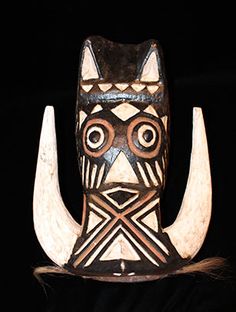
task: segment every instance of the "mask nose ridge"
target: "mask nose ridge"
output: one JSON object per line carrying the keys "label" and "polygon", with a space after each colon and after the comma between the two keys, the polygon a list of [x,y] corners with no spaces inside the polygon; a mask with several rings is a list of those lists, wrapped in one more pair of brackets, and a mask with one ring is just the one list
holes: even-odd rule
{"label": "mask nose ridge", "polygon": [[129,161],[123,151],[120,151],[120,152],[115,160],[112,165],[109,171],[105,180],[105,183],[111,183],[115,182],[120,183],[131,183],[138,184],[139,182],[137,177]]}

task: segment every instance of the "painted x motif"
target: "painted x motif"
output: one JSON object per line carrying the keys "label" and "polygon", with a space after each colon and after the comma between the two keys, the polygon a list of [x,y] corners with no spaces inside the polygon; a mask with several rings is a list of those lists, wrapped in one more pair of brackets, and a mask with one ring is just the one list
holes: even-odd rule
{"label": "painted x motif", "polygon": [[[86,258],[85,267],[91,264],[93,259],[98,256],[102,258],[101,251],[105,244],[102,244],[104,237],[109,237],[108,245],[113,238],[114,232],[116,232],[117,227],[124,233],[128,234],[129,239],[131,239],[131,243],[150,261],[157,266],[159,266],[158,262],[166,263],[166,257],[168,256],[169,252],[165,246],[156,236],[157,233],[152,229],[145,222],[141,223],[141,220],[147,218],[148,214],[154,212],[153,208],[156,209],[159,202],[159,198],[155,198],[156,191],[150,191],[140,200],[122,212],[117,212],[112,206],[105,203],[100,196],[94,195],[90,195],[91,202],[87,204],[97,212],[101,214],[101,210],[104,218],[102,225],[100,221],[94,227],[94,232],[91,233],[81,246],[75,253],[78,257],[74,263],[75,267]],[[92,239],[94,244],[89,245]],[[159,224],[157,220],[155,224]],[[125,229],[122,225],[126,225]]]}

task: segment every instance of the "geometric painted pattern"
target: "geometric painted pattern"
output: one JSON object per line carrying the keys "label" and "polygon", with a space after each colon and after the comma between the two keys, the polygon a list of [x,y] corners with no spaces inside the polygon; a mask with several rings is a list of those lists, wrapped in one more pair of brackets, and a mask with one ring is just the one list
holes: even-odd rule
{"label": "geometric painted pattern", "polygon": [[156,111],[153,107],[154,106],[150,105],[143,111],[150,114],[158,118],[159,117]]}
{"label": "geometric painted pattern", "polygon": [[131,105],[128,103],[124,103],[122,104],[121,104],[112,109],[111,108],[111,112],[117,116],[117,117],[123,121],[125,121],[137,114],[140,110],[135,107],[136,106]]}
{"label": "geometric painted pattern", "polygon": [[94,212],[92,211],[90,211],[89,216],[87,228],[87,233],[88,233],[94,229],[97,225],[101,223],[102,220],[103,222],[103,219]]}
{"label": "geometric painted pattern", "polygon": [[84,111],[80,111],[79,114],[79,128],[81,128],[81,126],[86,118],[87,116],[87,115]]}
{"label": "geometric painted pattern", "polygon": [[157,82],[158,81],[160,77],[159,74],[159,70],[158,66],[157,57],[156,53],[154,51],[150,53],[146,62],[143,67],[140,79],[142,81],[148,82],[155,81]]}
{"label": "geometric painted pattern", "polygon": [[150,213],[142,219],[141,218],[142,223],[143,223],[149,227],[151,229],[156,232],[158,232],[158,222],[157,218],[156,213],[157,212],[153,211]]}
{"label": "geometric painted pattern", "polygon": [[102,110],[103,110],[102,106],[98,104],[93,108],[93,111],[92,109],[91,114],[93,114],[98,112]]}
{"label": "geometric painted pattern", "polygon": [[106,177],[105,182],[106,183],[110,183],[114,182],[121,183],[133,183],[138,184],[139,182],[137,177],[129,161],[123,151],[120,151],[120,152],[113,163]]}
{"label": "geometric painted pattern", "polygon": [[81,85],[81,89],[86,93],[92,92],[95,86],[101,91],[105,93],[109,91],[116,91],[127,92],[129,88],[130,89],[138,93],[142,91],[147,91],[150,95],[156,94],[160,87],[160,85],[156,83],[154,84],[137,83],[128,84],[124,83],[114,83],[116,84],[108,83],[103,83],[105,84],[100,83],[92,85],[90,84],[85,84],[84,81]]}
{"label": "geometric painted pattern", "polygon": [[[157,238],[158,224],[158,220],[150,221],[152,216],[157,217],[152,214],[159,203],[159,198],[155,197],[156,191],[152,189],[140,199],[135,199],[128,205],[118,212],[115,209],[116,205],[108,204],[105,200],[109,200],[108,194],[102,195],[98,193],[88,195],[89,214],[92,211],[98,215],[101,219],[91,231],[87,233],[87,237],[75,253],[76,257],[73,264],[74,267],[81,265],[86,268],[92,265],[96,261],[104,262],[110,260],[122,260],[139,261],[139,259],[144,258],[154,266],[159,267],[159,265],[167,262],[169,251],[165,244]],[[124,268],[125,262],[121,262],[121,269]],[[132,193],[136,196],[139,193]]]}
{"label": "geometric painted pattern", "polygon": [[[170,254],[168,250],[162,242],[156,238],[154,234],[148,229],[144,226],[143,225],[141,221],[142,221],[143,215],[147,213],[148,212],[159,203],[159,198],[156,198],[155,200],[148,203],[144,208],[140,210],[134,215],[133,215],[131,219],[135,222],[135,224],[145,232],[166,254]],[[152,230],[156,230],[154,227]]]}
{"label": "geometric painted pattern", "polygon": [[[138,184],[139,182],[138,178],[128,160],[123,152],[120,152],[117,157],[110,169],[105,179],[104,183],[116,182],[120,183],[124,183],[128,182],[131,183]],[[96,164],[92,164],[89,159],[85,156],[80,158],[81,166],[81,172],[82,182],[87,189],[99,188],[101,184],[104,177],[105,171],[105,164],[104,162],[100,168]],[[154,168],[147,162],[142,163],[137,161],[137,168],[143,181],[144,185],[148,188],[153,186],[157,186],[163,182],[163,173],[158,161],[154,161]],[[111,194],[117,191],[133,193],[136,200],[138,192],[134,189],[130,190],[121,187],[111,190],[103,191],[103,195],[114,204],[115,204],[117,208],[122,209],[128,205],[121,203],[115,203],[116,201],[115,195]],[[162,162],[163,169],[165,165],[165,160],[163,157]],[[128,204],[132,202],[132,195],[129,203]]]}
{"label": "geometric painted pattern", "polygon": [[150,187],[153,185],[155,186],[159,185],[159,181],[162,182],[163,176],[162,170],[161,169],[158,163],[158,161],[155,161],[155,168],[154,170],[148,162],[144,162],[144,164],[142,164],[139,162],[137,162],[137,167],[143,180],[144,185],[149,188]]}
{"label": "geometric painted pattern", "polygon": [[99,75],[95,64],[95,60],[93,55],[89,47],[86,47],[84,51],[83,65],[81,71],[81,75],[84,81],[85,80],[94,79],[98,79],[99,77]]}
{"label": "geometric painted pattern", "polygon": [[131,244],[125,237],[121,232],[114,240],[106,250],[100,259],[102,261],[114,260],[119,259],[133,260],[134,261],[141,260],[138,254],[134,249]]}
{"label": "geometric painted pattern", "polygon": [[[139,194],[139,191],[137,190],[129,189],[118,186],[119,187],[114,188],[101,192],[109,201],[119,209],[123,209],[124,208],[138,198]],[[115,197],[116,193],[118,195]]]}
{"label": "geometric painted pattern", "polygon": [[147,91],[148,89],[149,93],[153,94],[157,92],[156,91],[160,88],[159,87],[158,85],[153,85],[151,86],[147,86]]}

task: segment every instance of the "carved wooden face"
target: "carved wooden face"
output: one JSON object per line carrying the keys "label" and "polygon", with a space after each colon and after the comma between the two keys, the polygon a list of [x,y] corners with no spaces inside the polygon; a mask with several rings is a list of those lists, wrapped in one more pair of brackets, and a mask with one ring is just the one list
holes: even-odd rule
{"label": "carved wooden face", "polygon": [[81,172],[84,188],[88,191],[94,191],[109,187],[115,186],[118,184],[126,187],[129,185],[135,188],[145,188],[158,187],[161,191],[165,175],[167,148],[167,137],[165,125],[166,116],[162,119],[158,117],[157,111],[149,104],[145,109],[141,103],[136,103],[123,102],[116,104],[95,104],[78,132],[79,141],[80,161]]}
{"label": "carved wooden face", "polygon": [[53,109],[48,107],[45,113],[40,144],[34,195],[34,219],[35,229],[40,242],[46,252],[53,261],[70,272],[81,276],[108,281],[139,281],[158,278],[174,272],[185,265],[199,250],[206,234],[211,214],[211,181],[207,145],[204,124],[200,107],[194,109],[193,128],[193,142],[188,182],[180,211],[174,223],[163,230],[160,220],[160,196],[165,184],[168,155],[168,134],[169,113],[168,98],[164,74],[158,44],[154,41],[148,41],[138,45],[126,45],[114,43],[99,37],[93,37],[86,40],[82,50],[76,113],[76,137],[79,164],[84,190],[84,198],[82,226],[75,222],[65,207],[60,195],[57,170],[56,137],[54,123]]}
{"label": "carved wooden face", "polygon": [[[168,100],[163,71],[156,42],[151,41],[138,45],[127,45],[115,44],[102,38],[95,37],[87,40],[82,50],[82,56],[80,72],[80,82],[78,91],[76,135],[80,168],[85,195],[85,204],[83,221],[83,232],[75,247],[70,263],[78,270],[82,270],[88,274],[96,274],[96,270],[102,270],[104,274],[133,274],[149,273],[164,266],[171,256],[175,259],[179,257],[170,242],[163,242],[159,219],[159,204],[161,192],[165,182],[168,152]],[[98,255],[99,251],[107,240],[108,245],[102,253]]]}
{"label": "carved wooden face", "polygon": [[[137,46],[115,44],[100,38],[96,38],[94,47],[91,39],[85,42],[82,56],[81,71],[81,81],[79,89],[77,111],[77,142],[82,180],[86,192],[97,192],[109,190],[110,197],[112,188],[114,190],[113,197],[122,202],[125,197],[132,196],[134,191],[156,188],[160,194],[164,184],[166,172],[168,149],[168,113],[167,92],[164,83],[163,71],[156,43],[152,42],[147,42]],[[114,54],[118,64],[108,55],[107,51]],[[122,80],[118,79],[123,74]]]}

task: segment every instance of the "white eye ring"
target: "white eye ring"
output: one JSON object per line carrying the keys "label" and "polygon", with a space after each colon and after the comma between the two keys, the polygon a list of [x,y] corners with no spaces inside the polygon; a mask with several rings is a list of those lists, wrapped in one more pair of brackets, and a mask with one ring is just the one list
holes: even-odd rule
{"label": "white eye ring", "polygon": [[[150,147],[155,143],[156,139],[156,132],[152,126],[151,125],[143,124],[138,130],[138,140],[140,144],[146,148]],[[153,136],[149,142],[145,140],[144,135],[144,133],[147,131],[151,131],[152,135]]]}
{"label": "white eye ring", "polygon": [[[90,130],[87,131],[86,138],[86,142],[89,147],[93,149],[97,149],[98,148],[104,143],[105,137],[103,129],[97,126],[94,126],[88,129]],[[89,137],[90,137],[90,136],[92,132],[98,132],[100,136],[97,142],[92,142]]]}

